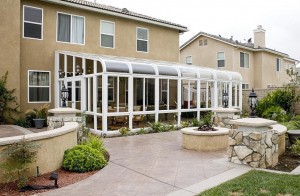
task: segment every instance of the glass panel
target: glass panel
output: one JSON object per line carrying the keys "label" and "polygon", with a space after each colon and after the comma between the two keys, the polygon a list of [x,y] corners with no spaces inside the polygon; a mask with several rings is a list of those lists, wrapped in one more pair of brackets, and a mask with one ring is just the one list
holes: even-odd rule
{"label": "glass panel", "polygon": [[146,29],[138,28],[137,31],[137,38],[139,39],[148,40],[148,30]]}
{"label": "glass panel", "polygon": [[142,40],[137,40],[137,51],[147,52],[148,50],[148,45],[147,47],[148,43],[149,42]]}
{"label": "glass panel", "polygon": [[106,70],[108,72],[118,72],[129,73],[129,69],[127,64],[122,62],[117,62],[113,61],[105,60]]}
{"label": "glass panel", "polygon": [[128,124],[129,120],[128,116],[127,116],[123,115],[125,116],[120,116],[108,117],[107,124],[107,126],[110,132],[112,130],[117,130],[121,128],[122,127],[128,127]]}
{"label": "glass panel", "polygon": [[67,56],[67,77],[73,77],[73,56]]}
{"label": "glass panel", "polygon": [[94,116],[92,115],[86,115],[86,126],[91,129],[94,129]]}
{"label": "glass panel", "polygon": [[[144,85],[144,79],[142,78],[134,78],[134,91],[133,95],[134,99],[134,106],[143,106],[143,102],[144,98],[143,95],[144,87],[143,83]],[[143,109],[142,107],[141,110]]]}
{"label": "glass panel", "polygon": [[42,26],[38,24],[34,24],[28,23],[25,22],[24,25],[24,37],[32,38],[41,39],[42,35]]}
{"label": "glass panel", "polygon": [[29,101],[32,102],[48,102],[50,100],[49,97],[49,89],[51,88],[47,87],[29,87]]}
{"label": "glass panel", "polygon": [[97,94],[98,92],[97,99],[97,113],[102,113],[102,76],[97,76],[98,82],[98,90]]}
{"label": "glass panel", "polygon": [[59,12],[58,17],[58,22],[57,39],[59,41],[66,42],[70,42],[71,21],[71,17],[70,15],[60,14]]}
{"label": "glass panel", "polygon": [[99,61],[97,61],[97,73],[102,73],[103,72],[103,68],[101,62]]}
{"label": "glass panel", "polygon": [[49,72],[31,72],[30,70],[29,75],[29,85],[32,86],[47,86],[51,85],[49,83]]}
{"label": "glass panel", "polygon": [[184,68],[180,68],[181,74],[181,76],[187,77],[191,77],[196,78],[197,76],[197,71],[189,69]]}
{"label": "glass panel", "polygon": [[155,75],[155,71],[153,67],[151,65],[143,64],[137,64],[133,63],[131,64],[132,66],[133,73],[142,74],[150,74]]}
{"label": "glass panel", "polygon": [[101,46],[103,47],[107,47],[112,48],[114,47],[113,44],[113,37],[114,36],[110,35],[101,34]]}
{"label": "glass panel", "polygon": [[31,22],[42,23],[42,9],[39,9],[31,7],[23,7],[25,8],[24,11],[24,20],[27,21]]}
{"label": "glass panel", "polygon": [[112,36],[114,33],[114,23],[109,22],[101,21],[101,33],[107,34],[111,34]]}
{"label": "glass panel", "polygon": [[182,80],[182,94],[183,98],[182,107],[184,109],[189,109],[196,108],[197,106],[197,92],[196,81],[194,80]]}
{"label": "glass panel", "polygon": [[218,60],[218,67],[225,67],[225,60]]}
{"label": "glass panel", "polygon": [[217,59],[221,60],[225,58],[224,52],[218,52],[217,55]]}
{"label": "glass panel", "polygon": [[84,42],[84,19],[83,17],[73,16],[72,17],[72,43],[76,43],[83,44]]}
{"label": "glass panel", "polygon": [[148,79],[147,77],[146,81],[146,85],[145,83],[146,88],[145,92],[146,96],[146,103],[147,111],[151,111],[155,109],[154,107],[155,99],[155,79]]}
{"label": "glass panel", "polygon": [[108,85],[107,83],[108,91],[108,101],[114,101],[114,93],[115,81],[114,83],[115,77],[108,77]]}
{"label": "glass panel", "polygon": [[244,59],[245,63],[244,67],[249,68],[249,54],[244,54]]}
{"label": "glass panel", "polygon": [[86,74],[93,74],[94,72],[94,61],[89,59],[86,59]]}
{"label": "glass panel", "polygon": [[159,74],[160,75],[165,75],[174,76],[178,76],[177,70],[171,67],[161,66],[157,66]]}
{"label": "glass panel", "polygon": [[160,99],[159,103],[160,105],[159,109],[162,110],[167,110],[168,98],[168,80],[166,79],[161,79],[159,80],[160,88],[159,90],[160,94]]}
{"label": "glass panel", "polygon": [[178,95],[177,91],[178,87],[177,89],[177,80],[169,80],[169,102],[168,100],[169,106],[169,110],[172,110],[177,109],[177,93]]}

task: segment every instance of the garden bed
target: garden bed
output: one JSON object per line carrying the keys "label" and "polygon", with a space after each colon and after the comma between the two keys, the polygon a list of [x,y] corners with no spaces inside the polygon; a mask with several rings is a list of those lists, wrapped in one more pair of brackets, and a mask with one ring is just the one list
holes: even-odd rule
{"label": "garden bed", "polygon": [[293,171],[296,167],[300,166],[300,157],[293,154],[292,153],[289,147],[287,147],[284,153],[280,156],[279,157],[278,164],[274,167],[269,169],[273,170],[289,172]]}

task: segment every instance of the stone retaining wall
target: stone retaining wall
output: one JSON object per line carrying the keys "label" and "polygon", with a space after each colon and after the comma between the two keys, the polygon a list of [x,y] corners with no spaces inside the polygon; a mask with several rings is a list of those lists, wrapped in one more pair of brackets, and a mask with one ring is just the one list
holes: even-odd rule
{"label": "stone retaining wall", "polygon": [[229,161],[234,163],[241,164],[249,165],[255,168],[269,168],[276,165],[278,162],[278,132],[274,130],[263,131],[259,132],[245,132],[237,130],[229,130],[229,140],[228,142],[229,146],[228,151],[228,155]]}

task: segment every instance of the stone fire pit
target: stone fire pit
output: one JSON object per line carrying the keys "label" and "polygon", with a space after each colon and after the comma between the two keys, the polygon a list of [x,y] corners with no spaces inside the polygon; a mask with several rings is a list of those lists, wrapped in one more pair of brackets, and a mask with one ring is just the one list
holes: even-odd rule
{"label": "stone fire pit", "polygon": [[200,151],[216,151],[220,150],[225,149],[228,147],[228,137],[229,129],[227,128],[216,127],[217,131],[198,131],[198,127],[187,127],[189,128],[185,128],[181,129],[182,135],[182,147],[186,149]]}

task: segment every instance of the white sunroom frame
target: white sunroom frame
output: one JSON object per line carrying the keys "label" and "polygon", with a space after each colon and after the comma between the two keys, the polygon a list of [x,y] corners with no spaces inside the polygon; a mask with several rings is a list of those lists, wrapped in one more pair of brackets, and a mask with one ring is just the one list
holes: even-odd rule
{"label": "white sunroom frame", "polygon": [[[242,106],[242,78],[240,74],[236,72],[223,71],[191,65],[188,66],[174,63],[126,58],[121,58],[91,54],[71,52],[69,51],[56,51],[55,56],[55,92],[60,92],[61,87],[59,83],[65,83],[71,80],[81,81],[81,110],[86,112],[87,115],[93,115],[94,119],[93,131],[108,132],[107,122],[107,118],[111,116],[128,116],[129,128],[132,129],[132,120],[134,115],[140,115],[155,114],[155,121],[159,121],[159,114],[168,113],[178,113],[177,125],[180,126],[182,112],[197,112],[197,118],[200,119],[200,112],[209,110],[222,106],[222,100],[220,106],[218,98],[223,98],[218,91],[218,84],[223,84],[223,88],[226,89],[229,95],[229,108],[238,108],[241,112]],[[155,80],[155,98],[154,111],[145,111],[145,101],[143,101],[143,111],[133,111],[134,78],[151,78]],[[128,112],[119,112],[119,101],[117,101],[117,112],[108,112],[108,77],[117,77],[117,92],[119,92],[119,77],[128,77]],[[159,79],[177,80],[177,108],[169,111],[169,100],[166,110],[159,110],[159,103],[160,87]],[[190,108],[190,102],[188,100],[188,108],[182,108],[182,93],[183,81],[188,81],[188,96],[190,100],[190,87],[191,81],[197,82],[196,96],[197,98],[197,106],[194,108]],[[93,93],[92,103],[93,109],[89,103],[91,91],[98,92],[98,76],[102,76],[102,109],[99,114],[97,110],[98,93]],[[59,78],[59,69],[63,66],[63,71],[67,74],[67,56],[73,57],[73,73],[71,77],[66,76]],[[200,102],[201,84],[205,84],[205,88],[206,103],[204,108],[200,106]],[[81,58],[81,67],[83,71],[81,75],[75,75],[75,58]],[[93,60],[93,74],[87,74],[86,60]],[[138,68],[139,71],[143,70],[143,65],[155,72],[147,74],[147,70],[141,73],[134,73],[133,67]],[[61,106],[60,93],[55,93],[55,107]],[[211,96],[211,108],[208,104],[208,89],[209,83],[212,83]],[[102,130],[97,130],[97,117],[102,117]],[[93,78],[93,89],[87,88],[86,90],[86,85],[91,83],[91,79],[86,78]],[[102,66],[102,71],[98,73],[97,66],[98,61]],[[122,64],[122,67],[108,65],[110,63]],[[60,63],[60,55],[64,55],[64,61]],[[145,88],[143,88],[143,95],[145,95]],[[173,73],[169,75],[168,70]],[[234,86],[235,91],[231,92]],[[85,103],[88,97],[88,104]],[[234,97],[234,103],[231,102]],[[123,69],[118,71],[118,68]]]}

